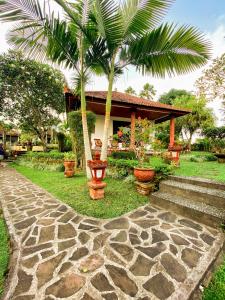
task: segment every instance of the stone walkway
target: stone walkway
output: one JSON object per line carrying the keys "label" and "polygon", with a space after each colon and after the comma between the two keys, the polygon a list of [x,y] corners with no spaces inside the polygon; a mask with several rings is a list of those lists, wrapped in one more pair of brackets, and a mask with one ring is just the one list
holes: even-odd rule
{"label": "stone walkway", "polygon": [[187,299],[215,256],[220,250],[222,243],[222,236],[218,231],[166,211],[155,208],[147,205],[123,216],[112,220],[100,220],[76,214],[72,209],[60,202],[45,191],[35,185],[11,168],[0,168],[0,198],[10,234],[16,246],[13,257],[9,285],[4,299],[21,300],[51,300],[55,299],[110,300],[136,299],[140,300],[165,299]]}

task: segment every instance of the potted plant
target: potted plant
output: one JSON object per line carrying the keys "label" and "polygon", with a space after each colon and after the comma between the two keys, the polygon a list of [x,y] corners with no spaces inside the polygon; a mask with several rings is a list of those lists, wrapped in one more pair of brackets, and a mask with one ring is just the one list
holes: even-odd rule
{"label": "potted plant", "polygon": [[64,165],[65,169],[64,173],[65,177],[70,178],[68,177],[73,177],[75,172],[75,167],[76,155],[72,152],[68,152],[64,154]]}
{"label": "potted plant", "polygon": [[153,180],[155,175],[155,169],[148,164],[150,163],[146,163],[146,157],[147,151],[146,146],[151,143],[153,129],[152,122],[146,119],[139,119],[136,121],[135,128],[135,143],[136,141],[135,153],[138,160],[138,166],[134,168],[134,175],[139,182],[149,182]]}

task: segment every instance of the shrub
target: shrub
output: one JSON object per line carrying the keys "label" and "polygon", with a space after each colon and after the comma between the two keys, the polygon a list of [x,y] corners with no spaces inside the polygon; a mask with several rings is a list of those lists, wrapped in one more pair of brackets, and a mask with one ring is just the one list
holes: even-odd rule
{"label": "shrub", "polygon": [[197,162],[201,163],[199,162],[213,161],[217,161],[217,157],[215,155],[211,154],[204,154],[202,155],[195,155],[190,157],[189,160],[192,162]]}
{"label": "shrub", "polygon": [[110,176],[114,178],[118,178],[125,177],[132,173],[134,167],[138,165],[138,161],[136,160],[117,159],[111,158],[109,156],[108,161],[108,165],[109,167],[107,173]]}
{"label": "shrub", "polygon": [[[83,135],[82,118],[81,111],[73,111],[68,114],[68,124],[70,128],[71,138],[73,146],[72,147],[75,154],[76,152],[77,162],[77,166],[82,165],[82,162],[84,158],[84,144]],[[89,111],[87,111],[87,120],[88,130],[89,134],[93,133],[95,128],[96,116],[93,112]]]}
{"label": "shrub", "polygon": [[135,160],[136,158],[136,156],[134,151],[130,151],[126,152],[113,152],[111,155],[112,158],[116,159],[120,159]]}
{"label": "shrub", "polygon": [[206,139],[198,139],[195,144],[192,145],[192,151],[210,151],[212,147],[212,145],[209,139],[205,138]]}

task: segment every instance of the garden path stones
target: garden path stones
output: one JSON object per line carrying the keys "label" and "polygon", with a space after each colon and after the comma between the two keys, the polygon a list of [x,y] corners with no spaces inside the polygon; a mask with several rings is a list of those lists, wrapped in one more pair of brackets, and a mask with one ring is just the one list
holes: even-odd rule
{"label": "garden path stones", "polygon": [[123,300],[132,299],[139,300],[162,299],[187,299],[221,247],[222,243],[220,232],[216,230],[170,212],[147,205],[125,215],[114,219],[104,220],[81,216],[46,192],[32,183],[14,170],[6,167],[0,170],[0,200],[9,230],[19,254],[13,270],[4,300],[58,300],[62,299],[75,300]]}

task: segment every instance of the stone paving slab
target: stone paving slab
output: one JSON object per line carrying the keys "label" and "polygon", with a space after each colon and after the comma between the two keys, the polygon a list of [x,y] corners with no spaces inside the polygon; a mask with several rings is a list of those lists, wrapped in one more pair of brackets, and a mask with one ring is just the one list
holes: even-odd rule
{"label": "stone paving slab", "polygon": [[80,215],[31,182],[13,169],[7,168],[0,168],[0,198],[9,231],[17,249],[17,253],[11,273],[10,281],[3,300],[54,300],[58,299],[79,300],[116,300],[135,299],[139,300],[170,299],[188,299],[191,293],[223,245],[223,238],[221,232],[170,212],[148,205],[142,207],[121,217],[110,220],[102,220]]}

